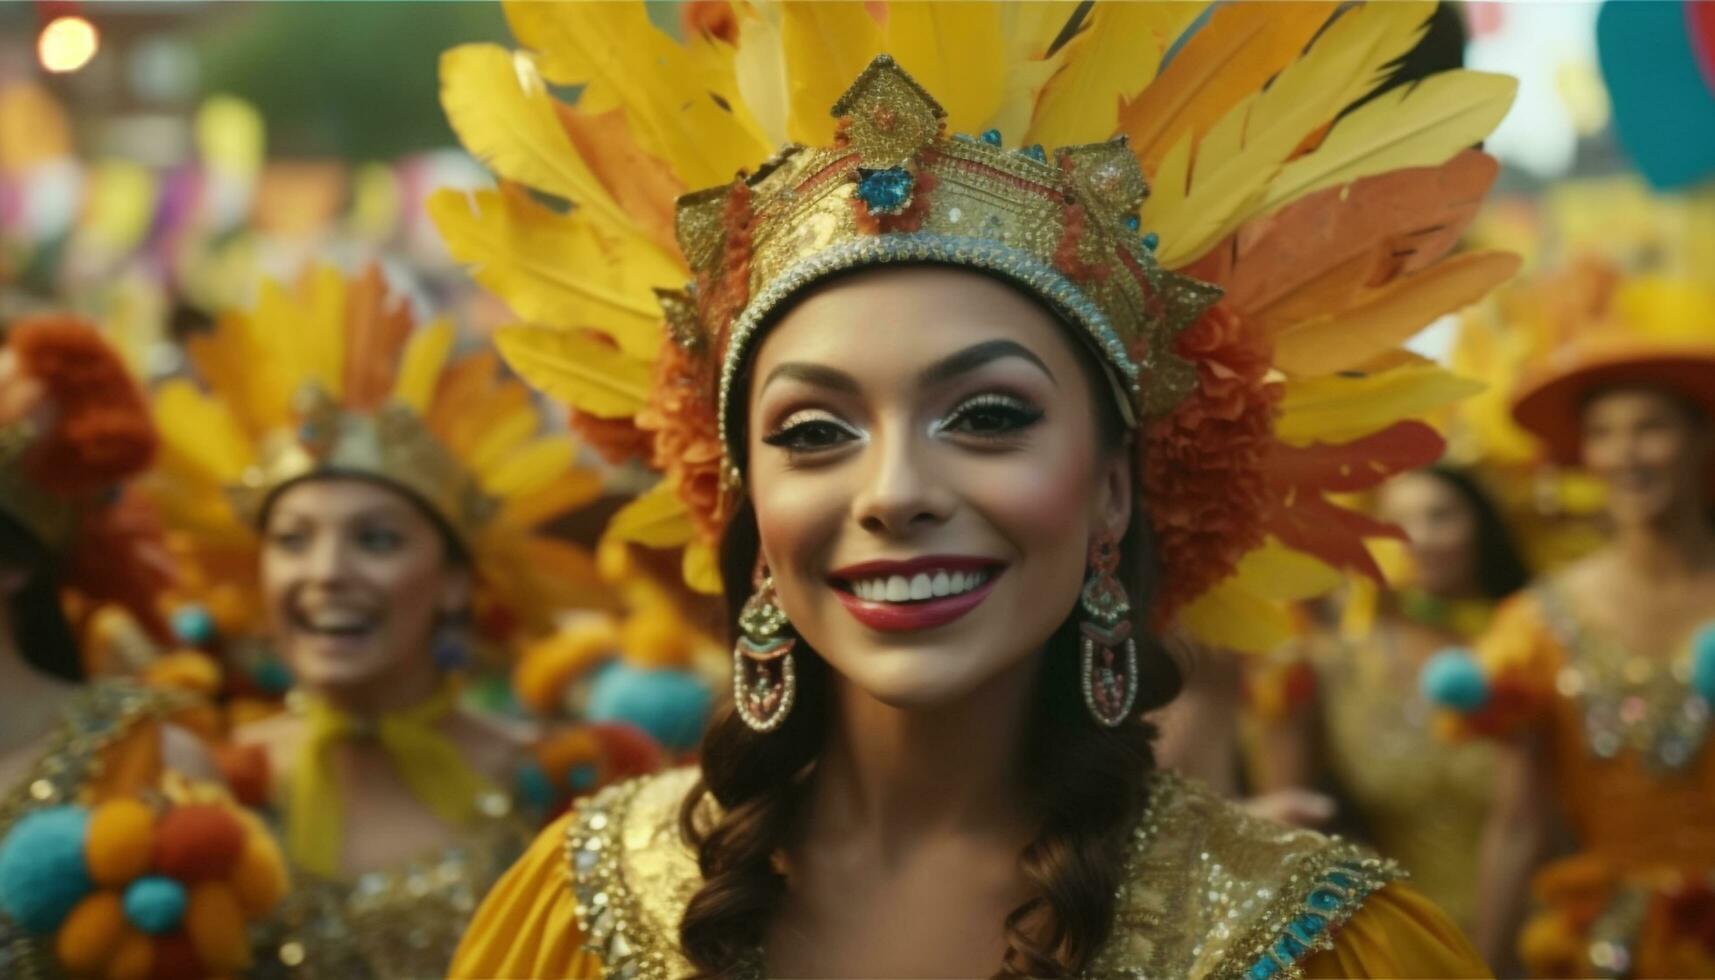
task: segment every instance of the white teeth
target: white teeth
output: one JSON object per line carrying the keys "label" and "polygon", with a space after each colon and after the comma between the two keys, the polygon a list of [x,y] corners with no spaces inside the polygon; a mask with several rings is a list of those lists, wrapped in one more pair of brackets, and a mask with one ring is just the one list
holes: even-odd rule
{"label": "white teeth", "polygon": [[956,571],[936,570],[932,572],[921,572],[909,578],[899,575],[882,578],[855,580],[850,583],[851,592],[861,600],[873,602],[906,602],[958,595],[976,589],[988,580],[990,574],[980,571],[962,572]]}
{"label": "white teeth", "polygon": [[920,600],[929,598],[933,595],[930,576],[925,573],[920,573],[912,579],[910,586],[910,600]]}
{"label": "white teeth", "polygon": [[329,609],[305,613],[302,618],[305,625],[314,630],[332,632],[343,632],[360,630],[368,628],[372,621],[371,616],[353,611]]}

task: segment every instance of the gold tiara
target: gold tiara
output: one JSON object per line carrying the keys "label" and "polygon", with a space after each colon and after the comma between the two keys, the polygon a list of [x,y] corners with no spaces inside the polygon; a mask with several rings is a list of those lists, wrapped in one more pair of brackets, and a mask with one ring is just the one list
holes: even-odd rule
{"label": "gold tiara", "polygon": [[375,480],[400,489],[423,505],[468,548],[497,510],[497,501],[483,492],[474,475],[428,430],[415,410],[394,401],[367,412],[345,410],[322,387],[309,383],[294,396],[299,420],[296,430],[275,430],[264,439],[257,460],[228,491],[241,517],[252,526],[259,526],[267,506],[279,491],[305,477],[339,475]]}
{"label": "gold tiara", "polygon": [[[663,297],[671,333],[684,347],[719,357],[719,427],[729,460],[736,458],[731,392],[758,331],[808,284],[848,270],[887,264],[944,264],[981,270],[1022,287],[1044,301],[1089,341],[1110,376],[1126,422],[1171,410],[1195,383],[1195,368],[1173,352],[1173,338],[1219,299],[1220,288],[1165,270],[1155,261],[1152,236],[1139,233],[1138,211],[1149,191],[1141,170],[1124,137],[1046,152],[1040,145],[1005,150],[999,132],[947,136],[944,109],[888,55],[877,56],[832,108],[839,125],[833,147],[787,147],[749,178],[682,197],[677,212],[677,239],[696,279],[692,293]],[[741,275],[744,304],[731,302]]]}

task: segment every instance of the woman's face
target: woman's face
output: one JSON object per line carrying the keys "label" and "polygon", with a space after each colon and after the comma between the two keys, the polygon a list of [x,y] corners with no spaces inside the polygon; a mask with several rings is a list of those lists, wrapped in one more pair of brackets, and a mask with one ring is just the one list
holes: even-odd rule
{"label": "woman's face", "polygon": [[1476,516],[1460,494],[1444,480],[1425,472],[1408,473],[1386,483],[1379,496],[1379,516],[1405,531],[1415,585],[1433,595],[1455,597],[1478,591],[1477,569],[1478,549]]}
{"label": "woman's face", "polygon": [[398,492],[369,481],[346,478],[318,478],[298,482],[279,493],[267,512],[261,566],[263,591],[275,633],[299,682],[315,690],[354,687],[431,667],[431,642],[439,617],[462,610],[469,598],[469,574],[449,558],[442,533],[418,507]]}
{"label": "woman's face", "polygon": [[943,267],[868,271],[824,285],[792,308],[766,337],[754,357],[748,401],[748,480],[762,547],[785,611],[797,632],[845,679],[886,704],[910,708],[954,701],[1033,657],[1073,608],[1082,585],[1089,543],[1100,528],[1121,536],[1132,510],[1126,454],[1101,451],[1092,399],[1111,395],[1093,390],[1064,326],[1038,304],[984,275]]}
{"label": "woman's face", "polygon": [[1708,433],[1673,396],[1656,389],[1641,386],[1610,389],[1592,398],[1582,410],[1582,451],[1584,466],[1605,484],[1610,514],[1619,524],[1632,526],[1654,522],[1692,501],[1700,500],[1706,489],[1710,447]]}

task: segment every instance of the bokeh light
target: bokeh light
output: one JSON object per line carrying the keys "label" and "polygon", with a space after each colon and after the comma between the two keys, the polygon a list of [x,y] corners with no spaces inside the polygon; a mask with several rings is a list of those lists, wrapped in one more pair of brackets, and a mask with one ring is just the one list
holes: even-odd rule
{"label": "bokeh light", "polygon": [[38,55],[42,67],[49,72],[66,73],[78,71],[91,61],[99,49],[99,35],[94,25],[82,17],[65,16],[54,19],[43,28],[38,39]]}

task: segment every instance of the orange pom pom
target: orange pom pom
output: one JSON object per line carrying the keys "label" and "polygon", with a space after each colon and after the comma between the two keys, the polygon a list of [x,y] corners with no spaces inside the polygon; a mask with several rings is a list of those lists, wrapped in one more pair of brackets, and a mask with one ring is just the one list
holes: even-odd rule
{"label": "orange pom pom", "polygon": [[134,798],[117,798],[97,806],[90,818],[85,843],[85,857],[92,879],[101,886],[120,887],[149,870],[155,842],[155,814],[149,806]]}
{"label": "orange pom pom", "polygon": [[201,962],[194,944],[186,933],[181,930],[154,938],[154,965],[150,973],[150,980],[206,980],[210,972]]}
{"label": "orange pom pom", "polygon": [[208,654],[196,650],[182,649],[157,658],[145,670],[143,679],[146,684],[159,689],[185,691],[211,697],[220,691],[222,680],[222,671],[218,662]]}
{"label": "orange pom pom", "polygon": [[114,955],[127,932],[121,900],[118,892],[103,890],[92,893],[79,903],[62,923],[56,935],[56,953],[61,965],[71,974],[94,974],[100,972]]}
{"label": "orange pom pom", "polygon": [[235,798],[246,806],[259,807],[267,803],[270,781],[270,770],[268,757],[264,747],[257,744],[228,744],[215,747],[213,752],[216,765]]}
{"label": "orange pom pom", "polygon": [[191,891],[184,925],[203,964],[211,971],[222,973],[243,970],[250,966],[251,958],[245,927],[244,911],[232,887],[222,882],[208,881],[196,885]]}
{"label": "orange pom pom", "polygon": [[168,812],[158,826],[153,866],[163,874],[189,883],[229,876],[244,849],[245,834],[236,818],[223,807],[213,804],[199,804],[178,807]]}
{"label": "orange pom pom", "polygon": [[231,884],[246,916],[251,919],[258,919],[266,915],[285,895],[288,887],[288,875],[283,857],[274,839],[263,832],[253,832],[246,838],[243,851],[231,877]]}
{"label": "orange pom pom", "polygon": [[154,945],[148,936],[133,928],[126,928],[108,965],[105,974],[106,980],[148,980],[154,965]]}

